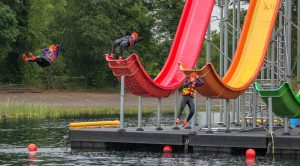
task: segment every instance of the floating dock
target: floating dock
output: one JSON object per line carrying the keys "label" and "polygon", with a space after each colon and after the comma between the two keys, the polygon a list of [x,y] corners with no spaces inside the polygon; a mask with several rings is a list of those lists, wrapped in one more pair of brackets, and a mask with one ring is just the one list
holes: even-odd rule
{"label": "floating dock", "polygon": [[269,132],[262,128],[251,129],[247,130],[231,130],[230,132],[226,132],[221,128],[214,128],[214,133],[208,133],[203,129],[197,128],[195,133],[188,129],[184,129],[176,130],[172,129],[172,126],[165,126],[162,130],[158,130],[154,127],[145,127],[143,131],[136,131],[136,128],[126,128],[126,132],[119,132],[119,128],[96,128],[74,129],[70,129],[69,134],[72,149],[115,150],[144,151],[154,151],[161,152],[163,147],[166,145],[170,145],[173,147],[173,151],[178,152],[187,152],[208,153],[213,152],[215,153],[222,152],[234,154],[242,154],[246,149],[251,148],[256,149],[257,153],[263,155],[267,153],[271,153],[274,145],[274,153],[277,155],[290,155],[300,156],[300,128],[294,128],[289,131],[290,135],[283,135],[284,129],[282,128],[275,129],[272,137]]}

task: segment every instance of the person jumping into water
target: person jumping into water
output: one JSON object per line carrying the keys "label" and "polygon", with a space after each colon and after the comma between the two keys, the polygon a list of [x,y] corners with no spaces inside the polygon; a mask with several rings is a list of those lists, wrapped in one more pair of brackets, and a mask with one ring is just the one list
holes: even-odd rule
{"label": "person jumping into water", "polygon": [[25,53],[22,55],[24,61],[27,62],[34,62],[38,64],[40,66],[44,68],[56,63],[56,60],[59,54],[60,46],[61,45],[57,44],[55,45],[51,45],[47,48],[43,48],[42,51],[44,55],[45,56],[34,56],[31,52],[29,53],[30,57],[30,58],[27,57]]}

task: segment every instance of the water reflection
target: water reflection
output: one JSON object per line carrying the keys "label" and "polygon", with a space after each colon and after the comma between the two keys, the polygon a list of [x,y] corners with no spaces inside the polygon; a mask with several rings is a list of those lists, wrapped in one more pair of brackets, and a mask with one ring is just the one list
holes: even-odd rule
{"label": "water reflection", "polygon": [[28,155],[29,166],[36,166],[36,152],[29,152]]}
{"label": "water reflection", "polygon": [[255,164],[255,158],[246,158],[246,162],[247,166],[254,166]]}

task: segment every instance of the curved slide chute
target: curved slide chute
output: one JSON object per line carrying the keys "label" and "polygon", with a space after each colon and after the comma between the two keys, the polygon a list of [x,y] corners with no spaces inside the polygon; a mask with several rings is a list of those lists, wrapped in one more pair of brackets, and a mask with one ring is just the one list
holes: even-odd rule
{"label": "curved slide chute", "polygon": [[260,96],[266,104],[270,104],[268,102],[268,98],[271,97],[272,99],[272,110],[277,116],[281,117],[300,118],[300,91],[299,89],[297,96],[294,92],[290,84],[286,82],[276,89],[263,89],[260,84],[256,83],[255,82],[255,87],[257,91],[258,91]]}
{"label": "curved slide chute", "polygon": [[[268,47],[274,25],[276,21],[277,16],[280,5],[280,0],[250,0],[250,3],[241,35],[236,52],[231,65],[224,78],[220,78],[216,71],[214,67],[211,63],[207,64],[200,70],[196,71],[203,80],[205,84],[197,89],[200,94],[207,97],[213,98],[232,99],[236,98],[246,90],[254,81],[259,73],[261,67],[264,61],[265,57]],[[184,72],[191,72],[191,71],[183,69]]]}
{"label": "curved slide chute", "polygon": [[122,61],[113,60],[107,55],[106,59],[115,76],[119,79],[123,74],[125,77],[125,86],[126,90],[136,95],[142,96],[161,97],[167,97],[178,88],[181,86],[185,78],[183,74],[178,67],[178,62],[183,62],[187,68],[194,68],[200,54],[200,53],[210,19],[215,0],[186,0],[182,15],[178,27],[170,52],[167,60],[163,68],[157,77],[153,80],[144,69],[136,54],[129,56],[126,60]]}

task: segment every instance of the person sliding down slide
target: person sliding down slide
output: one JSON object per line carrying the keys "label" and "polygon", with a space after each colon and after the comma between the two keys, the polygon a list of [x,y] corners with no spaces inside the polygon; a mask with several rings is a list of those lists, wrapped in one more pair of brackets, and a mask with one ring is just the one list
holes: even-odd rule
{"label": "person sliding down slide", "polygon": [[[125,36],[114,41],[112,45],[112,54],[110,56],[112,59],[115,55],[118,56],[119,56],[119,60],[122,60],[123,51],[127,48],[130,47],[132,47],[137,43],[143,39],[137,35],[139,34],[135,32],[126,32]],[[119,51],[117,54],[116,51],[118,47]]]}
{"label": "person sliding down slide", "polygon": [[59,54],[60,46],[61,45],[57,44],[55,45],[51,45],[47,48],[43,48],[42,51],[44,55],[45,56],[34,56],[31,52],[29,53],[30,57],[29,59],[24,52],[22,56],[25,62],[35,62],[41,67],[46,68],[44,67],[48,67],[52,64],[55,64],[56,62],[56,60]]}

